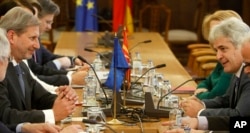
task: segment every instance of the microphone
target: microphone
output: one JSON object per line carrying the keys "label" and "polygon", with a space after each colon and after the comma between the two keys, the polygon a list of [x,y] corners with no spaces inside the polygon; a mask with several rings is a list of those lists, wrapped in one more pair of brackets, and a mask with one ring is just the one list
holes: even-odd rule
{"label": "microphone", "polygon": [[198,78],[194,78],[187,80],[179,85],[177,87],[173,89],[169,92],[161,97],[158,101],[157,105],[157,109],[159,109],[159,105],[163,98],[170,94],[182,86],[191,81],[196,81],[203,80],[206,78],[200,77],[196,77]]}
{"label": "microphone", "polygon": [[128,50],[130,51],[139,45],[145,43],[149,43],[153,41],[150,40],[144,40],[146,41],[139,42]]}
{"label": "microphone", "polygon": [[[131,91],[129,94],[129,95],[126,96],[126,102],[131,104],[134,105],[141,105],[145,103],[145,102],[144,98],[136,96],[133,94],[141,91],[143,90],[141,89],[137,89],[140,91],[133,92],[135,91]],[[161,68],[166,66],[166,64],[159,64],[161,65],[157,65],[154,67],[150,68],[146,71],[139,77],[133,82],[133,85],[132,83],[129,89],[132,90],[132,89],[131,88],[135,86],[138,81],[146,74],[150,71],[150,70],[155,69]]]}
{"label": "microphone", "polygon": [[[136,83],[146,74],[151,70],[154,69],[163,68],[161,67],[166,67],[166,64],[159,64],[161,65],[157,65],[153,67],[152,67],[147,70],[139,77],[133,82]],[[132,88],[134,84],[133,83],[130,87],[130,90]]]}
{"label": "microphone", "polygon": [[112,59],[109,59],[99,52],[88,48],[84,48],[85,51],[90,52],[94,52],[101,56],[105,61],[106,62],[105,65],[106,68],[110,66],[111,62],[110,60]]}
{"label": "microphone", "polygon": [[96,120],[82,119],[83,124],[84,123],[93,124],[100,124],[110,129],[113,133],[117,133],[114,129],[107,125],[103,123],[99,122],[96,121]]}
{"label": "microphone", "polygon": [[89,65],[93,71],[96,77],[101,89],[102,89],[103,92],[105,97],[107,106],[109,105],[109,103],[107,95],[103,87],[102,88],[102,84],[95,70],[91,64],[85,59],[81,56],[79,55],[76,57],[78,58],[82,61]]}
{"label": "microphone", "polygon": [[157,105],[156,109],[155,110],[154,102],[152,96],[150,92],[146,92],[145,95],[145,109],[144,111],[146,115],[156,117],[162,117],[160,118],[164,117],[168,118],[169,116],[169,111],[171,111],[167,109],[161,110],[159,109],[159,105],[163,98],[165,97],[179,88],[185,84],[191,81],[203,80],[205,78],[193,78],[188,80],[187,80],[181,84],[179,85],[168,93],[161,97],[158,102]]}
{"label": "microphone", "polygon": [[[98,44],[102,44],[106,46],[113,47],[114,44],[113,43],[114,35],[108,31],[105,31],[104,35],[100,38],[98,40]],[[104,22],[105,23],[112,29],[113,29],[113,28],[109,21],[104,18],[103,17],[96,14],[92,14],[92,16],[97,18]],[[122,33],[121,35],[123,27],[124,26],[120,26],[117,33],[117,37],[120,38],[122,37]]]}

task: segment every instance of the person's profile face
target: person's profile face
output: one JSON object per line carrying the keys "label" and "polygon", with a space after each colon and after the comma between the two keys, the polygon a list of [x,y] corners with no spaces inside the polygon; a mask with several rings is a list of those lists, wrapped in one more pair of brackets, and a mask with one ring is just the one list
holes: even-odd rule
{"label": "person's profile face", "polygon": [[239,48],[235,48],[232,42],[229,38],[225,37],[219,37],[214,41],[213,46],[216,51],[216,56],[218,60],[222,65],[224,67],[224,71],[227,73],[236,73],[238,71],[242,64],[243,59],[241,55],[241,52]]}
{"label": "person's profile face", "polygon": [[53,14],[48,14],[46,15],[41,18],[39,18],[41,23],[40,26],[40,32],[43,33],[47,31],[51,30],[53,22],[54,16]]}
{"label": "person's profile face", "polygon": [[12,42],[11,45],[11,52],[16,61],[18,62],[24,59],[30,59],[36,50],[40,48],[39,41],[38,42],[39,32],[39,26],[29,26],[31,27],[27,27],[24,33],[22,33],[19,35],[17,34],[13,31],[8,31],[7,35],[8,34],[12,34],[9,40]]}

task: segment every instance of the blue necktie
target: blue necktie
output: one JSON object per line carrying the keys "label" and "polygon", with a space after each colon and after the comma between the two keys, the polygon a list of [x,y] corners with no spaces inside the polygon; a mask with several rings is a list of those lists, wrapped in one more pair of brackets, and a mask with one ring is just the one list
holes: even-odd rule
{"label": "blue necktie", "polygon": [[23,73],[19,65],[16,65],[15,68],[17,72],[18,78],[20,85],[20,86],[22,90],[23,95],[25,98],[25,87],[23,79],[23,74],[22,76]]}

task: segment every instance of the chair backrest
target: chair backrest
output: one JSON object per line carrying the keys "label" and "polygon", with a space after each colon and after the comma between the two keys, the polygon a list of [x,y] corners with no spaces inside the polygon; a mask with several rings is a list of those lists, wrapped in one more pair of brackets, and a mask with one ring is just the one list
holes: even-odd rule
{"label": "chair backrest", "polygon": [[167,6],[163,5],[153,4],[155,5],[147,5],[142,8],[139,12],[139,31],[145,31],[142,29],[146,29],[148,31],[154,32],[158,32],[162,35],[163,35],[165,41],[167,42],[168,40],[168,32],[170,24],[171,15],[171,11]]}
{"label": "chair backrest", "polygon": [[193,26],[195,31],[196,31],[198,39],[197,43],[198,41],[199,43],[202,39],[201,40],[202,36],[201,29],[203,20],[205,15],[205,0],[198,0],[197,5],[195,12],[194,22]]}

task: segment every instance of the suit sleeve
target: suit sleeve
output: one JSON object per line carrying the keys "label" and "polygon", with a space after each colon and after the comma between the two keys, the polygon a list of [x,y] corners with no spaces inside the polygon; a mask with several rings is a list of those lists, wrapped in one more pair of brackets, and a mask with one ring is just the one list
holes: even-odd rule
{"label": "suit sleeve", "polygon": [[24,72],[25,94],[25,98],[22,98],[24,97],[20,95],[20,86],[16,75],[14,74],[16,73],[13,66],[9,65],[8,68],[5,79],[1,82],[0,83],[0,121],[1,121],[7,125],[18,124],[18,123],[29,122],[34,123],[45,122],[45,118],[44,114],[42,110],[49,109],[51,109],[57,96],[48,92],[37,82],[32,77],[29,73],[28,68],[25,64],[25,67],[24,64],[20,64]]}
{"label": "suit sleeve", "polygon": [[228,116],[232,117],[237,116],[242,116],[242,117],[246,116],[250,116],[250,112],[247,107],[250,107],[250,102],[245,102],[250,100],[250,79],[247,74],[243,73],[240,80],[240,83],[238,91],[238,96],[236,105],[233,105],[232,102],[232,95],[234,92],[234,86],[232,81],[228,90],[226,94],[222,96],[207,100],[203,100],[206,106],[206,109],[201,112],[200,115],[205,116]]}
{"label": "suit sleeve", "polygon": [[67,71],[63,70],[58,70],[54,69],[44,66],[38,65],[40,64],[35,63],[33,59],[29,59],[28,62],[29,66],[32,71],[38,78],[47,83],[55,86],[65,85],[69,85],[69,80],[66,75],[67,73]]}
{"label": "suit sleeve", "polygon": [[224,131],[229,131],[230,119],[231,118],[226,116],[224,117],[207,117],[208,123],[208,128],[209,130]]}

